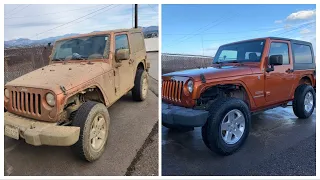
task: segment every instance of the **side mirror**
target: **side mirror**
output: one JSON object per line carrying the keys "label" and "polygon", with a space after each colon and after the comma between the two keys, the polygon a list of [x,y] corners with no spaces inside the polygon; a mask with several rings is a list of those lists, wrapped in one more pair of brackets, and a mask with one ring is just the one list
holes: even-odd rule
{"label": "side mirror", "polygon": [[283,63],[283,56],[281,55],[271,55],[269,58],[269,65],[272,67],[267,67],[266,70],[266,72],[269,72],[274,71],[274,66],[277,65],[282,65]]}
{"label": "side mirror", "polygon": [[115,55],[116,61],[127,60],[131,57],[130,56],[129,49],[121,49],[117,50]]}
{"label": "side mirror", "polygon": [[273,55],[269,57],[269,64],[272,65],[282,65],[283,63],[283,56],[281,55]]}

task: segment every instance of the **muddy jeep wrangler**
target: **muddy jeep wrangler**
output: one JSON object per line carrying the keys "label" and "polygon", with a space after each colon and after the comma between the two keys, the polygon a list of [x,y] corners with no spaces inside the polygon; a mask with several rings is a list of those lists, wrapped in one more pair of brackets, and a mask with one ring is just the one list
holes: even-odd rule
{"label": "muddy jeep wrangler", "polygon": [[218,50],[214,58],[212,67],[180,71],[162,75],[162,123],[166,128],[179,130],[197,127],[202,127],[202,137],[205,144],[210,150],[222,155],[230,155],[240,148],[243,144],[248,136],[251,123],[251,114],[260,111],[280,106],[286,106],[288,102],[292,101],[293,111],[296,116],[303,119],[307,118],[312,114],[315,107],[315,86],[316,82],[315,69],[315,62],[312,45],[311,43],[296,40],[272,37],[269,37],[232,43],[221,46]]}
{"label": "muddy jeep wrangler", "polygon": [[110,119],[107,108],[131,90],[134,101],[144,101],[148,91],[148,71],[150,64],[147,59],[144,38],[141,29],[123,29],[86,34],[59,40],[55,42],[50,59],[49,65],[31,72],[7,83],[4,90],[4,103],[6,111],[4,117],[4,128],[6,136],[16,139],[23,138],[26,143],[33,145],[71,146],[73,151],[84,160],[93,161],[99,158],[104,151],[108,136],[110,124]]}

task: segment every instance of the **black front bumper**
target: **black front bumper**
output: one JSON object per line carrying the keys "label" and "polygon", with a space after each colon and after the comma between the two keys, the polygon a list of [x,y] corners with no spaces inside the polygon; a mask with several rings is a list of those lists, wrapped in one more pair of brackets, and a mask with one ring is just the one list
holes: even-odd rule
{"label": "black front bumper", "polygon": [[178,106],[176,106],[162,102],[162,123],[164,123],[172,125],[179,125],[189,127],[200,127],[204,125],[206,123],[208,115],[208,111],[202,110],[195,110],[190,108],[186,108]]}

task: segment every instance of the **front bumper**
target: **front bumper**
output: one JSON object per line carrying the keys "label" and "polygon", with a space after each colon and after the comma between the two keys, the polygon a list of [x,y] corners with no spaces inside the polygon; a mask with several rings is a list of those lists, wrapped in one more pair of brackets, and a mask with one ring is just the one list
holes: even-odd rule
{"label": "front bumper", "polygon": [[37,146],[43,145],[62,146],[69,146],[74,144],[78,141],[80,132],[80,128],[72,126],[60,126],[55,123],[43,122],[23,117],[8,112],[4,112],[4,121],[5,135],[9,137],[17,139],[21,138],[25,139],[26,143]]}
{"label": "front bumper", "polygon": [[189,127],[200,127],[204,125],[206,123],[208,115],[208,111],[202,110],[195,110],[190,108],[186,108],[172,105],[162,102],[162,122],[167,124],[174,125],[179,125]]}

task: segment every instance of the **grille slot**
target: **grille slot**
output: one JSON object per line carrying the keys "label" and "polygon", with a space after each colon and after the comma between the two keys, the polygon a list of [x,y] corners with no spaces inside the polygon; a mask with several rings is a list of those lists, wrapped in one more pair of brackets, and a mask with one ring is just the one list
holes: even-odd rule
{"label": "grille slot", "polygon": [[181,100],[183,89],[183,81],[169,80],[163,80],[162,85],[162,98],[164,98],[164,99],[176,102],[180,102]]}
{"label": "grille slot", "polygon": [[12,110],[17,112],[35,115],[41,115],[41,95],[39,94],[25,92],[15,91],[11,91],[11,100]]}

